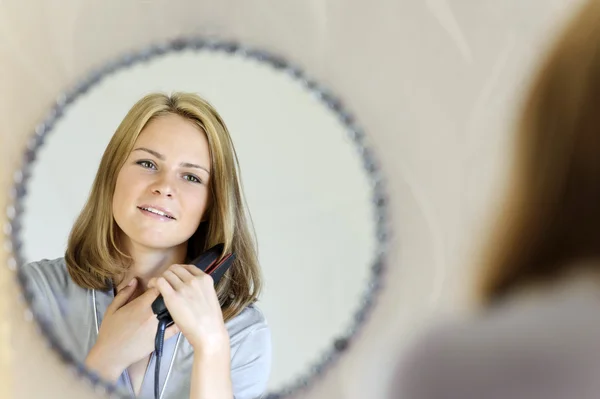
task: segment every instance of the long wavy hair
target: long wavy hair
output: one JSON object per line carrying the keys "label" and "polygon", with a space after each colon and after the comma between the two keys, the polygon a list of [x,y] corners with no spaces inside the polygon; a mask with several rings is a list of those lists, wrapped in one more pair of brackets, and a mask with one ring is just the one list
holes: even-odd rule
{"label": "long wavy hair", "polygon": [[103,155],[89,196],[70,233],[65,258],[69,273],[76,284],[86,289],[109,290],[113,281],[123,277],[132,261],[119,243],[118,237],[121,232],[113,217],[112,202],[117,177],[142,129],[153,119],[168,114],[178,115],[192,122],[207,136],[211,157],[210,199],[206,219],[188,241],[188,259],[193,259],[203,251],[218,243],[225,243],[225,253],[232,251],[236,252],[236,260],[220,281],[216,288],[226,321],[238,314],[243,308],[257,300],[261,289],[261,273],[258,261],[256,243],[250,221],[250,215],[244,201],[238,160],[230,134],[222,118],[210,104],[196,94],[176,92],[171,95],[152,93],[139,100],[129,111],[115,132]]}

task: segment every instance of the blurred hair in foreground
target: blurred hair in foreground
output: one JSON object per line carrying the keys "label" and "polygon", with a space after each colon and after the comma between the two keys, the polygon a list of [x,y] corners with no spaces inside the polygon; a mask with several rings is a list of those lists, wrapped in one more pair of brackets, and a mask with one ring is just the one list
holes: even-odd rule
{"label": "blurred hair in foreground", "polygon": [[560,278],[580,267],[593,267],[600,271],[600,1],[593,0],[587,2],[569,23],[539,68],[525,103],[516,132],[515,149],[516,160],[513,171],[512,184],[498,230],[492,236],[482,270],[478,292],[483,304],[489,304],[502,299],[516,289],[531,283],[535,284]]}

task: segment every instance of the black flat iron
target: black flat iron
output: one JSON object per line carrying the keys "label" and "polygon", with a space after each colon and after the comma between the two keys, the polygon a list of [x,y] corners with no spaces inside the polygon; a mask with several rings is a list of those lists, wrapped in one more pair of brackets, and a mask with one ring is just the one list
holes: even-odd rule
{"label": "black flat iron", "polygon": [[[207,274],[209,274],[213,279],[215,286],[219,281],[232,264],[235,259],[235,254],[231,253],[226,255],[221,258],[224,248],[224,244],[217,244],[201,254],[191,263]],[[166,327],[172,326],[173,321],[165,305],[162,295],[159,295],[152,304],[152,310],[159,320],[164,320],[167,322]]]}

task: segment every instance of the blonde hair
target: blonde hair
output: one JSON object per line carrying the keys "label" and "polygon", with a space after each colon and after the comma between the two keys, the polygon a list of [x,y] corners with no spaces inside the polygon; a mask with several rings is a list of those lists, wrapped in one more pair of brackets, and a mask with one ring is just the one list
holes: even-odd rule
{"label": "blonde hair", "polygon": [[572,19],[542,64],[527,98],[517,131],[515,174],[506,209],[501,215],[500,227],[491,238],[490,246],[477,288],[476,295],[484,305],[498,301],[517,289],[549,283],[586,267],[599,268],[600,250],[600,2],[594,0],[587,3]]}
{"label": "blonde hair", "polygon": [[237,254],[235,262],[220,281],[216,288],[225,320],[229,320],[240,312],[243,308],[257,300],[261,287],[261,277],[255,240],[250,228],[249,213],[245,206],[237,156],[228,129],[217,111],[206,101],[195,94],[178,92],[169,96],[161,93],[155,93],[145,96],[132,107],[116,130],[103,155],[88,199],[70,233],[65,258],[69,273],[76,284],[84,288],[102,290],[108,290],[112,285],[112,281],[123,277],[132,261],[120,247],[118,238],[120,230],[113,218],[112,201],[118,173],[132,150],[134,144],[142,130],[150,121],[163,115],[176,114],[192,122],[207,135],[211,157],[210,197],[206,220],[188,241],[188,259],[192,259],[205,250],[218,243],[225,243],[225,253],[233,251]]}

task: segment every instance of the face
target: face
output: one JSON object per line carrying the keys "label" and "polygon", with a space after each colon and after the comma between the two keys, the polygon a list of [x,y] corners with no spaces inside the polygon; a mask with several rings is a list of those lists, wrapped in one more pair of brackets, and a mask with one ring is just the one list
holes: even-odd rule
{"label": "face", "polygon": [[160,249],[164,250],[187,244],[187,240],[194,234],[202,219],[209,199],[210,155],[208,141],[205,133],[189,121],[177,115],[168,115],[154,119],[145,126],[135,143],[133,149],[118,175],[113,200],[113,215],[116,222],[126,236],[127,244],[150,249]]}

